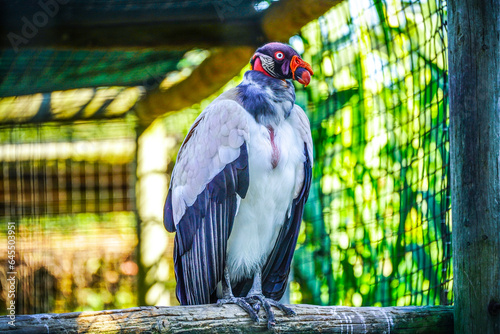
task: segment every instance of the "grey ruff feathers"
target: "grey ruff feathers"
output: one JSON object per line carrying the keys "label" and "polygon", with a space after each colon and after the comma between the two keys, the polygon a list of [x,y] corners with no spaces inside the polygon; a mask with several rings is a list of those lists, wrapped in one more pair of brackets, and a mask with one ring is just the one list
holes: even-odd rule
{"label": "grey ruff feathers", "polygon": [[[294,104],[295,94],[293,85],[289,82],[271,78],[258,71],[248,71],[239,86],[222,94],[203,111],[192,126],[182,145],[173,171],[164,211],[164,226],[170,232],[175,232],[174,259],[177,284],[176,291],[177,297],[182,305],[212,304],[218,300],[217,291],[227,265],[231,275],[231,285],[234,295],[244,297],[252,286],[253,276],[258,269],[262,274],[262,293],[268,298],[278,301],[284,293],[296,244],[305,203],[309,193],[312,171],[312,142],[308,119],[303,110]],[[279,154],[279,163],[275,168],[270,161],[276,149]],[[260,245],[245,248],[241,240],[246,232],[249,245]],[[260,207],[261,203],[273,204],[270,208]],[[287,194],[273,198],[273,194],[280,194],[281,190]],[[267,224],[254,221],[256,216]],[[257,235],[250,235],[247,231],[254,231]]]}

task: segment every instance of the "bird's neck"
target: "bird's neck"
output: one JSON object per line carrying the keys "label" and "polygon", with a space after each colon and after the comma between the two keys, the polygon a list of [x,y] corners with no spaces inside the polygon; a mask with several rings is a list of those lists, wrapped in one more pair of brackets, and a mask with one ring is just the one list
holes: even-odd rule
{"label": "bird's neck", "polygon": [[257,122],[266,126],[276,126],[289,116],[295,102],[295,92],[293,84],[289,82],[267,76],[261,72],[252,70],[245,73],[243,81],[237,86],[239,100],[242,105],[249,113],[253,115]]}

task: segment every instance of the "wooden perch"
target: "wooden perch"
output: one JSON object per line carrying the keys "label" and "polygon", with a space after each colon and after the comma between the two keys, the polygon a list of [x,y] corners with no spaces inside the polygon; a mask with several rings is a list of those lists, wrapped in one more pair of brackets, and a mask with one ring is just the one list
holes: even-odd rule
{"label": "wooden perch", "polygon": [[[161,333],[274,333],[384,333],[388,334],[405,333],[453,333],[453,308],[449,306],[405,307],[332,307],[305,305],[292,305],[291,308],[298,314],[293,317],[284,316],[280,311],[276,311],[277,325],[271,330],[267,330],[264,320],[259,324],[254,323],[244,311],[233,305],[225,305],[221,307],[214,305],[202,305],[185,307],[139,307],[121,310],[56,314],[18,315],[15,320],[15,328],[9,325],[10,318],[6,316],[0,317],[0,332],[12,334],[17,333]],[[259,315],[263,318],[263,310]]]}

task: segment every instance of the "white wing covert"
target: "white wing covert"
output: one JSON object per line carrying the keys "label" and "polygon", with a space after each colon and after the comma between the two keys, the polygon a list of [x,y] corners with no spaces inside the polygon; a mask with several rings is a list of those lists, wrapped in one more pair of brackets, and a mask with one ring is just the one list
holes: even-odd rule
{"label": "white wing covert", "polygon": [[167,230],[171,232],[176,231],[174,247],[174,258],[177,281],[177,295],[182,305],[204,304],[214,302],[217,283],[222,279],[228,238],[236,215],[239,200],[245,197],[248,187],[248,153],[246,143],[248,139],[248,113],[234,99],[234,91],[229,91],[218,98],[203,111],[192,126],[181,147],[173,172],[164,212],[164,223]]}

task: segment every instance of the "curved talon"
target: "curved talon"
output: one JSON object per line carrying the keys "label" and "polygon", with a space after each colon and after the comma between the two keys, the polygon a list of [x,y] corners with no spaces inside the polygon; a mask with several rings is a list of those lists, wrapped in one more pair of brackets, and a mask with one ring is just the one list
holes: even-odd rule
{"label": "curved talon", "polygon": [[249,296],[245,297],[234,297],[219,299],[217,302],[217,306],[221,306],[225,304],[236,304],[242,308],[255,322],[260,323],[260,318],[259,320],[258,313],[261,307],[263,307],[267,317],[267,326],[269,330],[276,325],[276,321],[274,313],[271,307],[272,306],[276,307],[288,316],[293,316],[297,314],[290,308],[277,301],[271,299],[259,294]]}
{"label": "curved talon", "polygon": [[271,329],[276,323],[274,313],[271,308],[271,306],[267,298],[262,295],[254,295],[249,298],[255,298],[253,299],[258,300],[264,309],[266,313],[267,317],[267,325],[268,329]]}
{"label": "curved talon", "polygon": [[294,316],[296,315],[295,311],[281,303],[271,299],[267,299],[270,305],[274,306],[279,309],[283,312],[288,316]]}
{"label": "curved talon", "polygon": [[261,307],[260,303],[256,302],[252,305],[254,309],[257,314],[259,313]]}
{"label": "curved talon", "polygon": [[249,314],[253,321],[257,322],[259,325],[260,321],[260,320],[257,313],[249,303],[245,300],[247,298],[237,297],[230,297],[232,298],[227,298],[219,299],[217,302],[217,306],[221,307],[222,305],[229,304],[235,304],[239,306],[245,311]]}
{"label": "curved talon", "polygon": [[279,302],[269,298],[267,298],[263,295],[259,294],[254,294],[256,295],[247,296],[246,299],[258,313],[261,305],[264,309],[268,320],[268,328],[271,329],[276,323],[274,312],[272,310],[271,306],[276,307],[288,316],[293,316],[297,314],[290,308]]}

